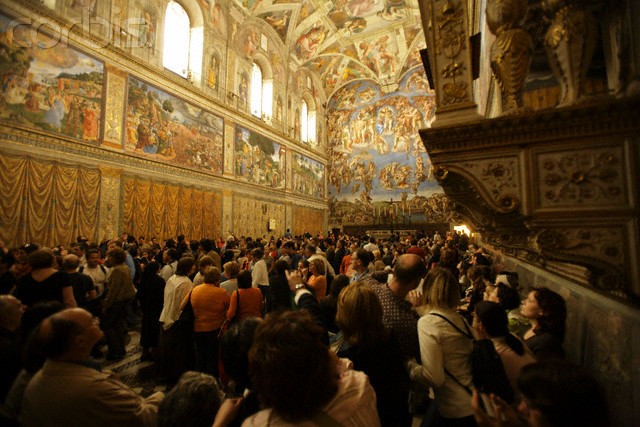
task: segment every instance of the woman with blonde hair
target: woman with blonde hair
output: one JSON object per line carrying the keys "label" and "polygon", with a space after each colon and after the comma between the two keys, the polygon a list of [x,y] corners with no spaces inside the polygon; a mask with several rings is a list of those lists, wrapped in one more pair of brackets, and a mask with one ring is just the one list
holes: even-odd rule
{"label": "woman with blonde hair", "polygon": [[466,320],[456,311],[460,298],[459,284],[449,270],[436,267],[427,274],[423,286],[426,309],[425,313],[418,322],[418,333],[422,363],[410,362],[411,378],[433,388],[436,406],[433,402],[423,420],[422,426],[445,426],[454,425],[458,426],[475,425],[471,403],[472,376],[470,356],[473,348],[473,334]]}
{"label": "woman with blonde hair", "polygon": [[354,282],[341,291],[338,300],[336,323],[345,339],[337,353],[338,357],[350,359],[354,364],[354,369],[364,372],[368,377],[376,393],[378,412],[382,426],[404,426],[411,425],[411,417],[409,413],[408,402],[410,386],[410,379],[404,367],[404,361],[396,336],[382,324],[383,310],[377,294],[367,285],[361,282]]}

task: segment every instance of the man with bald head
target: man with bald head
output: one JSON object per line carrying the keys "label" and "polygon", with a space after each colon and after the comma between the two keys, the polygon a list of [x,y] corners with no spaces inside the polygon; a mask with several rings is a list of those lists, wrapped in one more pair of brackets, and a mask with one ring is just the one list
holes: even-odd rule
{"label": "man with bald head", "polygon": [[378,294],[383,310],[383,322],[385,327],[393,331],[398,339],[401,350],[405,356],[419,360],[420,356],[417,329],[417,322],[420,316],[412,309],[412,303],[407,300],[408,293],[417,288],[427,272],[425,262],[420,256],[413,254],[404,254],[397,259],[394,269],[392,278],[387,284],[371,285],[372,289]]}
{"label": "man with bald head", "polygon": [[157,409],[165,394],[156,393],[145,400],[107,372],[102,372],[99,363],[90,358],[91,349],[103,336],[98,320],[84,309],[75,308],[62,311],[51,316],[44,320],[39,329],[40,338],[44,344],[44,352],[47,359],[41,370],[35,375],[28,385],[25,392],[20,420],[21,424],[27,426],[52,426],[75,425],[108,426],[155,426],[157,419]]}
{"label": "man with bald head", "polygon": [[21,356],[23,345],[20,335],[21,320],[25,307],[18,299],[11,295],[0,295],[0,401],[3,401],[13,382],[21,369]]}

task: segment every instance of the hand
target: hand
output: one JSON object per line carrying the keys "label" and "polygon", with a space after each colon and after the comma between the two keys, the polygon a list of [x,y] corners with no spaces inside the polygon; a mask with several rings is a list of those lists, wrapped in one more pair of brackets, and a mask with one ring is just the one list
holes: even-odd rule
{"label": "hand", "polygon": [[414,290],[411,290],[408,295],[413,308],[414,307],[418,307],[422,305],[423,305],[424,301],[422,296],[418,291]]}
{"label": "hand", "polygon": [[477,390],[474,390],[471,403],[472,408],[474,412],[474,416],[477,423],[480,427],[519,427],[525,425],[520,421],[516,412],[512,407],[499,397],[493,394],[489,397],[493,405],[495,414],[495,418],[490,417],[481,407],[480,396]]}
{"label": "hand", "polygon": [[232,398],[224,400],[217,413],[212,427],[224,427],[229,425],[236,417],[238,413],[243,399],[241,398]]}
{"label": "hand", "polygon": [[285,272],[288,281],[289,287],[292,292],[295,292],[295,288],[298,284],[302,283],[302,278],[300,272],[295,270],[291,272],[290,273],[287,269]]}

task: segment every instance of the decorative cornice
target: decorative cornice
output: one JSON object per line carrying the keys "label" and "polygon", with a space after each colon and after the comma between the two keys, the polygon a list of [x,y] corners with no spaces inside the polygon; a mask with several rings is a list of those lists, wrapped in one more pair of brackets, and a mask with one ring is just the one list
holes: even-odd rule
{"label": "decorative cornice", "polygon": [[129,174],[136,174],[148,177],[156,177],[161,176],[167,180],[188,183],[192,185],[206,186],[209,190],[219,190],[232,187],[235,192],[240,192],[255,197],[260,196],[264,197],[265,193],[271,194],[274,199],[283,200],[292,200],[296,203],[301,203],[316,206],[321,209],[326,209],[325,201],[307,196],[286,193],[284,189],[273,189],[262,186],[239,181],[233,178],[220,175],[212,175],[182,167],[174,165],[156,162],[102,146],[97,146],[80,142],[64,136],[53,136],[44,132],[10,125],[3,125],[0,129],[0,146],[14,152],[23,152],[28,151],[40,157],[47,157],[111,168],[113,170],[122,170]]}
{"label": "decorative cornice", "polygon": [[585,138],[609,137],[622,134],[637,135],[640,131],[640,97],[622,100],[606,99],[598,103],[577,105],[549,110],[525,113],[517,115],[477,121],[467,123],[420,130],[420,135],[432,159],[444,152],[448,153],[475,149],[522,146],[547,142],[560,144],[564,141]]}

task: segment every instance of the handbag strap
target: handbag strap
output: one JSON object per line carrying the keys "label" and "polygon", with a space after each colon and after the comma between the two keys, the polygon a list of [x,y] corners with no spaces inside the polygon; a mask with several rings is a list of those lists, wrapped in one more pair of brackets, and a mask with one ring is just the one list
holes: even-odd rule
{"label": "handbag strap", "polygon": [[441,318],[447,322],[454,328],[469,339],[473,341],[475,341],[475,339],[466,321],[465,322],[463,318],[463,325],[464,323],[466,330],[467,328],[467,332],[464,331],[457,326],[450,320],[445,316],[438,313],[437,313],[432,312],[428,314]]}
{"label": "handbag strap", "polygon": [[239,290],[238,288],[235,292],[236,294],[237,304],[236,311],[234,317],[232,321],[236,321],[239,317],[240,307]]}
{"label": "handbag strap", "polygon": [[[467,323],[463,320],[464,325],[468,332],[465,332],[457,326],[450,320],[445,316],[438,313],[431,312],[429,314],[440,318],[446,321],[458,331],[466,337],[475,342],[475,339],[472,334]],[[463,384],[449,371],[443,367],[445,374],[449,376],[452,380],[462,387],[469,395],[473,394],[471,389]]]}

